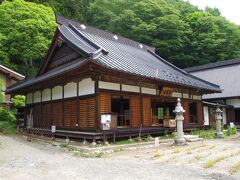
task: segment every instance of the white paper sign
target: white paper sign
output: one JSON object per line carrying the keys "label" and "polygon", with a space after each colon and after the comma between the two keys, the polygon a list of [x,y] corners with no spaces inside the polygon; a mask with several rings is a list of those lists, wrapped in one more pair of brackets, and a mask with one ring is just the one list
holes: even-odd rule
{"label": "white paper sign", "polygon": [[230,122],[230,127],[232,128],[236,127],[235,126],[233,122]]}
{"label": "white paper sign", "polygon": [[56,126],[54,125],[53,124],[51,129],[53,134],[54,133],[56,132]]}
{"label": "white paper sign", "polygon": [[154,143],[155,146],[158,146],[159,144],[159,137],[157,137],[153,140],[155,140]]}
{"label": "white paper sign", "polygon": [[111,115],[101,115],[101,123],[106,124],[104,123],[111,122]]}

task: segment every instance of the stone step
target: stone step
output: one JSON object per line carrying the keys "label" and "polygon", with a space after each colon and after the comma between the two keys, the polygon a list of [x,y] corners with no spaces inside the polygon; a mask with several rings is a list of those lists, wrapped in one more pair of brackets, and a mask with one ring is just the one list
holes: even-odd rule
{"label": "stone step", "polygon": [[183,139],[184,137],[187,142],[191,142],[202,141],[203,139],[204,138],[199,138],[199,136],[197,135],[185,135],[184,134]]}

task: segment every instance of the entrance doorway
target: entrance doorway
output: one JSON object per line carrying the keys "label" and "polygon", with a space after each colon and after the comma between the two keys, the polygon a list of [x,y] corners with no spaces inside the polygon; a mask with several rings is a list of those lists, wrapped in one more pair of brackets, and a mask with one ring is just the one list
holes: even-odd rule
{"label": "entrance doorway", "polygon": [[164,124],[164,120],[170,119],[174,119],[174,115],[173,111],[175,108],[175,102],[152,102],[152,115],[153,125],[162,125]]}
{"label": "entrance doorway", "polygon": [[112,96],[111,103],[111,108],[112,112],[116,113],[117,115],[117,126],[119,127],[123,127],[130,126],[130,98],[127,96]]}

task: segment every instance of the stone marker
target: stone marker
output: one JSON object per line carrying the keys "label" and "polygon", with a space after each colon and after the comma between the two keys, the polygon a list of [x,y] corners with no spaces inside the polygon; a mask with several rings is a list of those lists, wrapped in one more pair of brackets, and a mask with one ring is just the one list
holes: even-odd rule
{"label": "stone marker", "polygon": [[176,114],[175,119],[177,123],[177,136],[175,142],[176,145],[185,145],[186,143],[186,141],[184,137],[182,136],[184,135],[183,128],[183,121],[184,119],[183,114],[185,111],[181,105],[180,101],[181,101],[179,97],[177,100],[177,106],[176,106],[174,111],[172,111]]}
{"label": "stone marker", "polygon": [[215,114],[216,124],[216,134],[215,132],[216,137],[221,138],[225,137],[224,136],[221,130],[221,124],[222,118],[222,114],[223,110],[222,112],[219,106],[217,106]]}

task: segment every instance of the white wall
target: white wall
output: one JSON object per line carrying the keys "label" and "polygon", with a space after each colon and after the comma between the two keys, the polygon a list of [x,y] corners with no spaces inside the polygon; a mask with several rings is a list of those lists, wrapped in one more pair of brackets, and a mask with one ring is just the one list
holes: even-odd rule
{"label": "white wall", "polygon": [[34,103],[42,102],[41,101],[41,91],[36,91],[34,94]]}
{"label": "white wall", "polygon": [[173,92],[171,96],[173,97],[182,98],[182,93],[177,92]]}
{"label": "white wall", "polygon": [[141,93],[140,92],[140,87],[139,86],[135,86],[122,84],[122,91],[133,92]]}
{"label": "white wall", "polygon": [[72,82],[67,84],[64,86],[64,98],[75,97],[77,96],[77,83]]}
{"label": "white wall", "polygon": [[201,100],[201,96],[199,95],[194,95],[192,96],[194,100]]}
{"label": "white wall", "polygon": [[52,88],[52,99],[54,100],[58,99],[62,99],[63,97],[63,87],[61,86],[54,86],[56,87]]}
{"label": "white wall", "polygon": [[223,114],[223,124],[226,125],[227,123],[226,109],[227,108],[222,108]]}
{"label": "white wall", "polygon": [[204,125],[209,125],[209,110],[207,106],[203,106],[204,110]]}
{"label": "white wall", "polygon": [[156,89],[149,88],[141,87],[141,89],[142,93],[147,94],[156,95]]}
{"label": "white wall", "polygon": [[45,101],[50,101],[51,99],[51,89],[44,89],[42,92],[42,99],[43,103]]}
{"label": "white wall", "polygon": [[91,78],[87,78],[82,80],[79,82],[79,96],[87,95],[92,94],[96,93],[95,92],[95,84],[94,80],[93,82]]}
{"label": "white wall", "polygon": [[116,83],[112,83],[108,82],[99,81],[99,88],[102,89],[115,90],[120,91],[120,84]]}
{"label": "white wall", "polygon": [[185,99],[189,99],[190,98],[188,93],[183,93],[183,98]]}
{"label": "white wall", "polygon": [[240,106],[240,99],[227,99],[226,102],[227,105],[231,105],[235,107],[233,108],[239,108]]}
{"label": "white wall", "polygon": [[31,98],[33,98],[33,94],[32,93],[28,93],[26,96],[26,104],[32,104],[33,103],[33,99]]}

